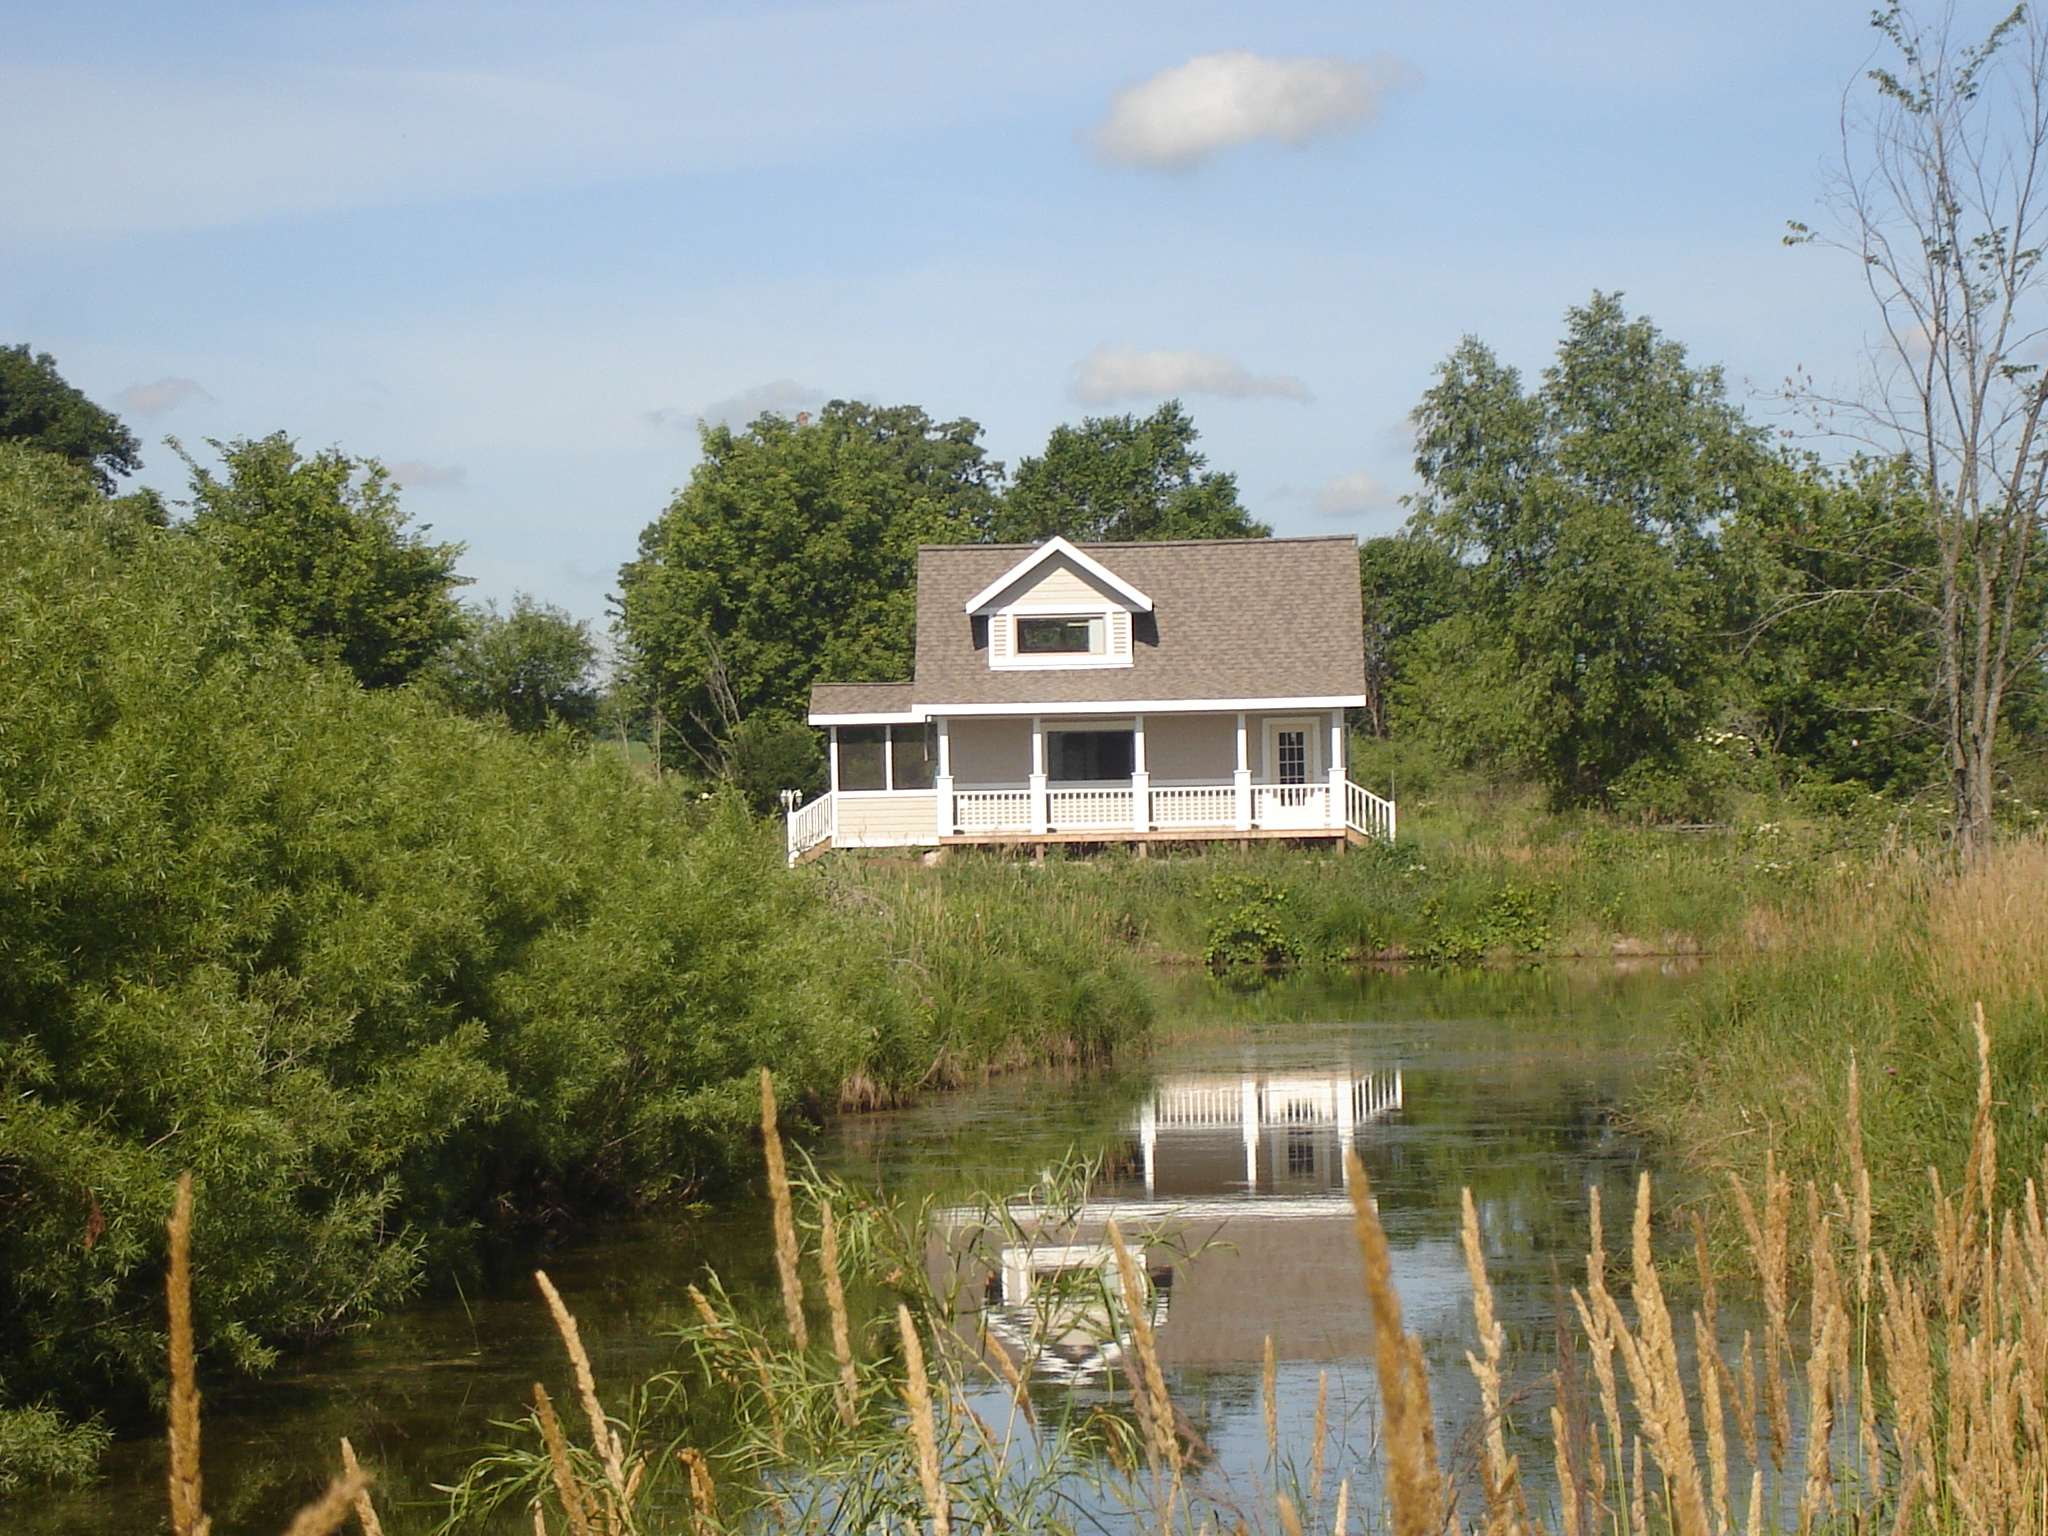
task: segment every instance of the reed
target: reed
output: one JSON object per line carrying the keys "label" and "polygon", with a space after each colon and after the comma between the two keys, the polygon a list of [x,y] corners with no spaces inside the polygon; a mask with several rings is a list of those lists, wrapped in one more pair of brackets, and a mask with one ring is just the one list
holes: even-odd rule
{"label": "reed", "polygon": [[169,1254],[167,1280],[170,1380],[168,1406],[169,1471],[168,1482],[172,1536],[205,1536],[210,1526],[202,1508],[200,1450],[200,1396],[196,1382],[196,1365],[191,1306],[190,1242],[192,1211],[192,1178],[188,1171],[177,1180],[173,1211],[168,1223]]}
{"label": "reed", "polygon": [[364,1536],[383,1536],[382,1525],[368,1491],[367,1480],[363,1475],[351,1441],[345,1435],[339,1441],[343,1471],[349,1478],[362,1480],[353,1500],[353,1509]]}
{"label": "reed", "polygon": [[1482,1477],[1488,1536],[1507,1536],[1524,1528],[1518,1461],[1507,1453],[1502,1400],[1502,1368],[1505,1351],[1504,1330],[1495,1316],[1493,1292],[1486,1272],[1484,1247],[1475,1204],[1468,1188],[1461,1193],[1461,1242],[1473,1291],[1474,1322],[1482,1350],[1477,1356],[1467,1351],[1467,1362],[1480,1388],[1481,1435],[1483,1448]]}
{"label": "reed", "polygon": [[948,1536],[951,1524],[951,1501],[942,1475],[930,1387],[922,1345],[907,1305],[898,1304],[897,1321],[905,1358],[905,1396],[910,1434],[915,1448],[917,1472],[931,1526],[932,1536]]}
{"label": "reed", "polygon": [[1393,1536],[1439,1536],[1445,1521],[1445,1492],[1435,1448],[1435,1430],[1426,1369],[1418,1340],[1403,1329],[1401,1302],[1392,1282],[1391,1256],[1363,1163],[1354,1151],[1348,1156],[1349,1187],[1374,1335],[1375,1360],[1382,1407],[1387,1483]]}
{"label": "reed", "polygon": [[857,1426],[858,1380],[852,1351],[851,1330],[839,1260],[837,1221],[832,1203],[828,1198],[820,1204],[820,1264],[831,1329],[834,1354],[839,1370],[837,1405],[842,1422],[849,1430]]}
{"label": "reed", "polygon": [[787,1168],[779,1130],[777,1106],[771,1071],[764,1066],[760,1072],[761,1123],[768,1189],[770,1197],[776,1261],[785,1319],[799,1353],[808,1348],[808,1334],[799,1264],[799,1249]]}

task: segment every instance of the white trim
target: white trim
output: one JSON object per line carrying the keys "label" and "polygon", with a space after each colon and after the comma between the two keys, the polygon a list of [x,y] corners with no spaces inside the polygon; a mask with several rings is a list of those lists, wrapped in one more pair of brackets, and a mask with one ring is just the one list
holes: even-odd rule
{"label": "white trim", "polygon": [[977,616],[1004,591],[1050,559],[1060,555],[1070,559],[1086,573],[1110,588],[1136,611],[1151,612],[1154,604],[1148,596],[1061,536],[1054,536],[965,603],[963,611]]}
{"label": "white trim", "polygon": [[920,724],[937,716],[1009,716],[1027,719],[1032,713],[1079,715],[1150,713],[1172,715],[1284,712],[1361,708],[1367,703],[1364,695],[1221,699],[1119,700],[1096,702],[1057,701],[919,705],[909,713],[810,715],[807,722],[815,726],[909,724]]}
{"label": "white trim", "polygon": [[922,715],[984,716],[1077,715],[1154,713],[1161,714],[1206,714],[1244,712],[1296,712],[1312,710],[1362,708],[1367,700],[1361,695],[1230,699],[1125,699],[1105,701],[1025,701],[961,704],[935,703],[919,706]]}
{"label": "white trim", "polygon": [[[1069,603],[1042,607],[1024,606],[999,610],[987,618],[990,626],[989,666],[991,670],[1073,670],[1133,666],[1127,616],[1120,648],[1113,616],[1123,610],[1107,606],[1091,608]],[[1017,625],[1021,618],[1051,618],[1100,622],[1104,649],[1085,652],[1024,652],[1018,644]],[[1008,644],[999,647],[995,642],[999,629]]]}

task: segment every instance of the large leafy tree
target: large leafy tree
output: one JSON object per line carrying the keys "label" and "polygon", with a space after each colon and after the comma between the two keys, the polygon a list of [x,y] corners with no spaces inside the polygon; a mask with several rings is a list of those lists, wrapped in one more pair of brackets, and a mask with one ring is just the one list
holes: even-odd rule
{"label": "large leafy tree", "polygon": [[1469,337],[1444,364],[1418,410],[1418,467],[1425,484],[1413,528],[1470,567],[1470,606],[1433,627],[1411,693],[1441,733],[1462,746],[1522,766],[1567,804],[1607,800],[1634,775],[1679,770],[1720,703],[1729,591],[1717,578],[1719,528],[1768,479],[1770,459],[1757,432],[1727,400],[1719,370],[1694,367],[1647,319],[1629,316],[1614,295],[1599,294],[1571,312],[1556,361],[1533,392],[1479,340]]}
{"label": "large leafy tree", "polygon": [[973,420],[935,421],[919,408],[834,401],[814,420],[765,414],[743,430],[705,426],[700,464],[664,513],[642,533],[638,557],[621,571],[620,619],[638,699],[716,763],[740,722],[762,712],[800,720],[813,680],[892,680],[909,676],[914,638],[916,549],[920,543],[972,540],[987,525],[1002,467],[986,458]]}
{"label": "large leafy tree", "polygon": [[14,441],[58,455],[88,470],[103,493],[112,491],[116,477],[131,474],[140,464],[138,442],[117,417],[94,403],[62,378],[50,353],[33,354],[25,343],[0,347],[0,441]]}
{"label": "large leafy tree", "polygon": [[219,472],[186,458],[191,474],[191,531],[210,545],[238,582],[259,623],[289,635],[314,659],[338,662],[369,688],[405,683],[464,630],[463,613],[452,592],[468,582],[455,571],[462,545],[433,542],[410,528],[387,472],[374,460],[352,458],[334,448],[303,456],[288,435],[279,432],[263,438],[208,443],[222,458]]}
{"label": "large leafy tree", "polygon": [[598,655],[587,623],[524,593],[516,593],[508,612],[491,601],[469,611],[466,629],[426,670],[426,687],[458,711],[479,718],[502,720],[517,732],[536,733],[558,724],[577,729],[586,729],[595,721],[599,697],[593,678]]}
{"label": "large leafy tree", "polygon": [[1206,470],[1207,458],[1194,448],[1198,430],[1179,402],[1172,399],[1148,416],[1122,415],[1084,419],[1080,426],[1056,426],[1042,455],[1022,459],[989,527],[990,536],[1000,542],[1031,542],[1059,535],[1081,542],[1265,537],[1272,529],[1252,518],[1239,501],[1235,475]]}

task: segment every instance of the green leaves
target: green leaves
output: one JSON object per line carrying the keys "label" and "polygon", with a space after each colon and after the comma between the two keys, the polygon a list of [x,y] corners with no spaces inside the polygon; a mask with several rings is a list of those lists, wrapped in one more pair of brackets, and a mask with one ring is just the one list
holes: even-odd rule
{"label": "green leaves", "polygon": [[1169,400],[1147,418],[1125,415],[1085,419],[1079,427],[1056,426],[1042,455],[1023,458],[988,527],[988,537],[996,542],[1037,542],[1057,534],[1079,542],[1265,537],[1272,529],[1254,520],[1238,501],[1235,475],[1206,471],[1207,458],[1193,448],[1197,428],[1177,400]]}
{"label": "green leaves", "polygon": [[0,347],[0,442],[16,442],[56,455],[86,470],[101,491],[111,493],[116,478],[140,468],[139,443],[116,416],[93,403],[60,376],[51,354],[32,354],[26,343]]}
{"label": "green leaves", "polygon": [[356,460],[332,448],[305,458],[285,433],[210,445],[221,454],[224,476],[187,459],[192,479],[192,532],[210,546],[239,584],[256,622],[294,639],[310,659],[340,663],[365,687],[390,687],[405,682],[465,629],[451,591],[467,581],[454,570],[462,546],[430,543],[410,531],[387,472],[373,460]]}
{"label": "green leaves", "polygon": [[1640,762],[1679,763],[1720,703],[1729,607],[1720,584],[1719,530],[1763,483],[1769,461],[1758,434],[1725,399],[1719,370],[1695,368],[1645,320],[1628,318],[1615,296],[1596,294],[1589,306],[1571,311],[1556,362],[1533,393],[1479,341],[1468,338],[1443,367],[1418,412],[1418,465],[1426,487],[1411,528],[1464,564],[1470,607],[1434,626],[1413,644],[1407,696],[1447,744],[1530,771],[1566,804],[1605,800],[1616,781]]}

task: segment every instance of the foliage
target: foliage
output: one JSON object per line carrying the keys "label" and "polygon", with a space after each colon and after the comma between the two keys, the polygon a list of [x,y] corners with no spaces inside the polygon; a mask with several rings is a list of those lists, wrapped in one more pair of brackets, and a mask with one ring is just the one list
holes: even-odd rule
{"label": "foliage", "polygon": [[111,1442],[111,1432],[96,1418],[83,1423],[70,1423],[58,1411],[45,1405],[19,1408],[0,1407],[0,1496],[19,1493],[26,1485],[85,1482],[95,1474],[99,1460]]}
{"label": "foliage", "polygon": [[1935,556],[1926,504],[1906,463],[1857,460],[1837,471],[1811,462],[1790,467],[1785,494],[1754,499],[1730,524],[1729,545],[1758,586],[1756,626],[1741,668],[1752,706],[1771,750],[1803,772],[1878,789],[1913,793],[1939,780],[1939,734],[1934,728],[1936,655],[1917,576]]}
{"label": "foliage", "polygon": [[1210,922],[1202,953],[1202,962],[1212,970],[1223,971],[1236,966],[1271,968],[1293,963],[1302,956],[1300,943],[1289,933],[1284,914],[1290,891],[1272,882],[1241,875],[1217,875],[1210,882],[1211,897],[1218,912]]}
{"label": "foliage", "polygon": [[558,724],[583,731],[595,724],[599,696],[592,677],[598,656],[586,622],[519,592],[505,614],[491,601],[466,613],[464,633],[448,645],[422,673],[422,682],[439,699],[457,712],[477,718],[501,720],[516,731],[531,734]]}
{"label": "foliage", "polygon": [[116,477],[130,474],[140,467],[138,442],[117,417],[92,402],[62,378],[50,353],[32,354],[26,344],[0,345],[0,442],[15,442],[57,455],[87,470],[101,491],[112,492]]}
{"label": "foliage", "polygon": [[1056,426],[1042,454],[1020,460],[1012,482],[995,511],[988,535],[998,542],[1035,542],[1058,534],[1076,542],[1246,538],[1270,536],[1271,528],[1253,519],[1238,500],[1235,475],[1205,470],[1206,458],[1193,447],[1198,434],[1191,418],[1177,400],[1164,402],[1150,417],[1123,415],[1085,419],[1080,426]]}
{"label": "foliage", "polygon": [[1390,735],[1390,701],[1408,675],[1409,651],[1413,637],[1453,615],[1463,604],[1467,571],[1442,543],[1407,532],[1363,541],[1359,548],[1367,688],[1366,725],[1375,737]]}
{"label": "foliage", "polygon": [[[842,910],[824,882],[784,868],[780,840],[727,800],[700,801],[616,765],[446,714],[416,690],[361,690],[261,624],[207,541],[155,526],[49,456],[0,448],[0,652],[10,659],[0,730],[0,1209],[0,1408],[128,1409],[157,1374],[162,1345],[154,1308],[164,1209],[175,1172],[191,1168],[200,1187],[201,1343],[211,1370],[260,1370],[286,1345],[361,1326],[437,1266],[459,1265],[476,1227],[550,1223],[720,1179],[745,1152],[752,1070],[769,1063],[797,1093],[831,1094],[856,1081],[889,1093],[928,1074],[947,1006],[876,942],[870,909]],[[1025,957],[1001,975],[1007,1030],[958,1038],[953,1060],[1010,1046],[1033,997],[1075,984]],[[1128,994],[1103,1000],[1097,1038],[1113,1041],[1132,1026]]]}
{"label": "foliage", "polygon": [[1418,466],[1426,486],[1411,527],[1468,567],[1469,607],[1432,625],[1420,639],[1407,700],[1440,739],[1533,774],[1563,805],[1606,801],[1619,777],[1640,763],[1679,764],[1717,710],[1723,663],[1715,638],[1729,620],[1718,576],[1718,529],[1762,483],[1766,459],[1756,433],[1728,401],[1718,369],[1696,368],[1646,320],[1626,316],[1616,296],[1596,294],[1588,306],[1572,310],[1556,362],[1533,393],[1477,339],[1468,338],[1443,366],[1418,411]]}
{"label": "foliage", "polygon": [[221,474],[185,456],[191,477],[191,533],[206,543],[237,581],[255,621],[296,641],[308,658],[340,663],[366,688],[393,687],[410,679],[464,630],[462,613],[451,591],[467,581],[454,568],[462,546],[431,543],[409,530],[388,473],[376,461],[355,459],[334,448],[303,457],[294,442],[282,432],[263,438],[207,443],[221,455]]}
{"label": "foliage", "polygon": [[920,543],[972,540],[988,515],[1000,467],[986,460],[973,421],[935,422],[917,407],[834,401],[812,422],[765,414],[744,430],[708,425],[702,429],[702,459],[668,509],[641,536],[638,558],[621,571],[622,628],[644,709],[657,710],[706,750],[735,724],[762,711],[802,719],[813,680],[888,681],[909,676],[913,642],[916,550]]}
{"label": "foliage", "polygon": [[727,778],[757,815],[781,814],[781,792],[794,789],[809,799],[826,789],[827,765],[820,733],[797,721],[770,714],[756,714],[735,726],[723,746]]}

